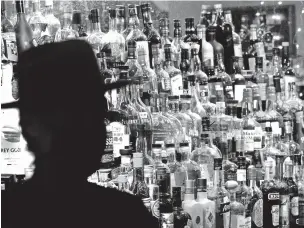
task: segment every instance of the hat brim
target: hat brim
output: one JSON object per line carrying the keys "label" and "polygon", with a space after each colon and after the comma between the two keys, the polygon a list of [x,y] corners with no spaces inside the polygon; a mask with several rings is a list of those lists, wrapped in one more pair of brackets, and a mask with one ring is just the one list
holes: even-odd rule
{"label": "hat brim", "polygon": [[[126,86],[130,84],[132,84],[132,80],[119,80],[119,81],[112,83],[104,85],[104,90],[107,91],[119,88]],[[1,105],[1,109],[7,109],[18,108],[20,107],[19,100],[16,101],[7,103],[2,103]]]}

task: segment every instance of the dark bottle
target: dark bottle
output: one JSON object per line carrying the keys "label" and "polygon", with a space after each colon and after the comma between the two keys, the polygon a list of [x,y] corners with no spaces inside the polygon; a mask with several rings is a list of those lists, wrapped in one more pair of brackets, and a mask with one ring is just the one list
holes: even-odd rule
{"label": "dark bottle", "polygon": [[157,184],[159,187],[159,208],[160,218],[159,216],[160,227],[165,227],[169,225],[172,227],[173,221],[173,212],[172,201],[168,192],[168,186],[167,173],[166,168],[162,167],[160,167],[156,170],[156,174]]}
{"label": "dark bottle", "polygon": [[152,45],[159,44],[160,44],[161,40],[160,33],[159,35],[158,31],[154,28],[151,14],[151,7],[149,3],[145,4],[142,4],[141,7],[142,14],[144,26],[143,32],[146,36],[148,40],[149,50],[149,56],[150,64],[150,68],[153,68],[152,48]]}
{"label": "dark bottle", "polygon": [[126,13],[125,6],[121,5],[117,5],[116,8],[116,12],[117,10],[116,14],[117,18],[116,16],[116,28],[118,33],[122,34],[122,33],[125,29],[125,19]]}
{"label": "dark bottle", "polygon": [[181,187],[173,187],[172,190],[172,198],[173,212],[173,216],[174,228],[183,228],[188,225],[188,220],[191,220],[191,216],[186,212],[182,209],[181,191]]}
{"label": "dark bottle", "polygon": [[222,56],[223,61],[225,61],[224,56],[224,49],[222,45],[216,40],[216,27],[214,26],[209,26],[208,30],[207,37],[209,37],[209,43],[212,45],[214,53],[214,65],[218,65],[218,57],[221,56]]}
{"label": "dark bottle", "polygon": [[280,223],[279,224],[280,216],[280,191],[279,186],[278,186],[276,181],[272,179],[270,179],[270,164],[265,163],[265,179],[261,187],[261,189],[263,193],[263,227],[272,228],[278,228]]}
{"label": "dark bottle", "polygon": [[256,25],[251,25],[250,30],[250,44],[248,48],[249,49],[246,49],[243,55],[244,61],[244,66],[245,70],[248,70],[255,71],[256,62],[255,64],[255,62],[257,55],[255,44],[256,44],[258,40],[257,39],[256,29]]}
{"label": "dark bottle", "polygon": [[299,204],[298,187],[293,178],[293,165],[287,163],[285,166],[285,182],[287,183],[288,187],[289,194],[290,200],[290,206],[289,210],[290,214],[289,213],[290,223],[290,228],[297,228],[298,226],[297,219],[298,221],[299,215]]}
{"label": "dark bottle", "polygon": [[200,41],[196,34],[195,33],[194,22],[194,18],[185,18],[186,34],[184,37],[184,42],[189,44],[191,48],[191,46],[194,42],[195,43],[199,45],[200,45]]}
{"label": "dark bottle", "polygon": [[190,65],[189,54],[189,50],[187,49],[181,49],[181,58],[180,69],[182,74],[183,84],[183,94],[189,94],[188,82],[187,77],[189,74]]}
{"label": "dark bottle", "polygon": [[77,31],[79,35],[79,37],[86,37],[88,36],[86,32],[85,33],[84,28],[82,24],[81,13],[80,11],[73,11],[72,22],[72,26],[73,30]]}
{"label": "dark bottle", "polygon": [[5,1],[1,1],[1,33],[15,32],[14,31],[14,27],[12,22],[7,18],[6,11],[6,7],[5,3],[6,3]]}
{"label": "dark bottle", "polygon": [[[233,29],[230,23],[229,24],[227,20],[226,19],[223,25],[224,45],[223,43],[224,51],[224,63],[226,71],[229,75],[232,74],[233,68],[232,60],[232,56],[235,56],[234,51],[233,33]],[[230,11],[225,12],[225,16],[230,16]]]}
{"label": "dark bottle", "polygon": [[222,4],[216,4],[214,5],[215,13],[215,17],[213,23],[211,25],[216,27],[216,39],[220,44],[224,46],[225,44],[225,39],[223,26],[224,24],[224,17],[222,8]]}
{"label": "dark bottle", "polygon": [[17,47],[18,53],[20,53],[32,47],[37,46],[37,44],[33,37],[33,32],[26,19],[25,11],[24,6],[24,0],[20,0],[22,1],[16,1],[17,18],[17,22],[15,26],[15,28]]}
{"label": "dark bottle", "polygon": [[206,5],[202,5],[201,8],[201,13],[199,23],[201,25],[205,25],[205,26],[207,29],[210,23],[210,21],[208,17],[208,6]]}
{"label": "dark bottle", "polygon": [[181,46],[183,42],[182,39],[182,33],[180,20],[174,20],[174,38],[172,42],[172,44],[175,48],[173,49],[175,50],[173,54],[174,56],[174,66],[178,69],[181,61]]}

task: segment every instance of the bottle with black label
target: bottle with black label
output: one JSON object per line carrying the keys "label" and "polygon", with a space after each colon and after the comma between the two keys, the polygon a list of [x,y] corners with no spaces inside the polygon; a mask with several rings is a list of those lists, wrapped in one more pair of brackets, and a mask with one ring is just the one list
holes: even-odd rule
{"label": "bottle with black label", "polygon": [[215,158],[214,161],[214,186],[208,193],[208,198],[216,203],[216,220],[215,218],[216,223],[215,227],[220,228],[229,228],[230,226],[230,205],[229,194],[227,190],[226,190],[224,186],[224,182],[222,176],[222,158]]}

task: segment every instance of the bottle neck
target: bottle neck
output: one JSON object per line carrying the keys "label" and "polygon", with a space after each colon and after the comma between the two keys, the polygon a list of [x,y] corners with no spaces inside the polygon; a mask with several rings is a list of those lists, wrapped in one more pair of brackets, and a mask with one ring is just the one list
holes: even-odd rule
{"label": "bottle neck", "polygon": [[144,180],[144,171],[142,167],[133,167],[133,182],[143,182]]}
{"label": "bottle neck", "polygon": [[251,101],[245,99],[242,103],[242,112],[243,116],[247,117],[251,115],[252,111],[252,105]]}
{"label": "bottle neck", "polygon": [[191,201],[195,199],[194,194],[195,193],[186,193],[184,196],[184,201]]}
{"label": "bottle neck", "polygon": [[214,186],[221,187],[223,185],[222,180],[222,170],[214,170]]}
{"label": "bottle neck", "polygon": [[201,71],[201,63],[200,59],[198,55],[198,53],[195,53],[192,59],[193,63],[193,67],[194,71]]}
{"label": "bottle neck", "polygon": [[276,177],[274,177],[278,180],[282,180],[283,176],[283,167],[284,157],[282,156],[277,156],[276,159]]}
{"label": "bottle neck", "polygon": [[139,25],[139,23],[140,23],[138,18],[137,15],[133,15],[129,17],[129,22],[128,24],[129,28],[137,29]]}
{"label": "bottle neck", "polygon": [[230,202],[231,200],[230,204],[231,203],[236,201],[236,192],[234,192],[230,194]]}
{"label": "bottle neck", "polygon": [[95,19],[93,23],[92,21],[92,32],[95,33],[100,33],[101,31],[99,20],[97,19],[96,21]]}
{"label": "bottle neck", "polygon": [[272,147],[273,145],[273,136],[271,132],[269,133],[267,133],[266,136],[267,136],[266,139],[266,146],[268,147]]}
{"label": "bottle neck", "polygon": [[197,192],[197,200],[199,201],[203,201],[201,200],[207,199],[207,192],[205,191],[200,191],[202,192]]}
{"label": "bottle neck", "polygon": [[250,188],[255,188],[256,186],[256,179],[250,179],[250,186],[249,184]]}
{"label": "bottle neck", "polygon": [[116,31],[116,18],[111,18],[110,16],[109,21],[109,31]]}
{"label": "bottle neck", "polygon": [[45,14],[48,15],[53,15],[53,6],[51,5],[47,5],[49,6],[45,6]]}
{"label": "bottle neck", "polygon": [[209,42],[211,42],[215,41],[216,37],[215,33],[213,32],[211,33],[209,33]]}

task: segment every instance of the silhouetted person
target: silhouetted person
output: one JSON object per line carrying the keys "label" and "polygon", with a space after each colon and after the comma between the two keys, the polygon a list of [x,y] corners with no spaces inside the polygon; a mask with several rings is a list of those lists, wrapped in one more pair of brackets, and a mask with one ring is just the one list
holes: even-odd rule
{"label": "silhouetted person", "polygon": [[106,102],[104,95],[106,88],[100,75],[94,54],[89,44],[83,41],[76,40],[52,44],[48,44],[34,48],[20,54],[17,69],[19,76],[19,89],[20,99],[14,103],[2,105],[2,108],[17,107],[20,111],[20,123],[23,135],[27,141],[29,150],[35,154],[35,172],[32,178],[22,185],[10,189],[6,198],[2,200],[2,209],[1,213],[2,227],[33,227],[37,228],[56,227],[73,228],[77,227],[88,228],[103,227],[112,228],[150,228],[158,226],[156,221],[147,210],[139,198],[113,189],[105,188],[87,182],[87,177],[99,168],[101,155],[105,146],[105,129],[104,122]]}

